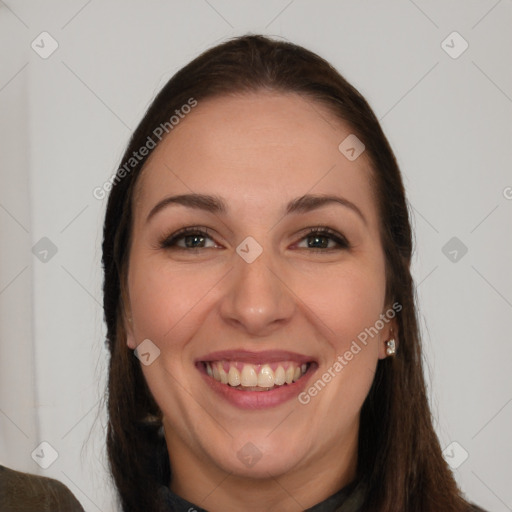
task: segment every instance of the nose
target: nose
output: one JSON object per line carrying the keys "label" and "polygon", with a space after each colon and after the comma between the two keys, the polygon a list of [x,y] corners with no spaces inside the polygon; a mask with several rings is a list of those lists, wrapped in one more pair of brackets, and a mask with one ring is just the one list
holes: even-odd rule
{"label": "nose", "polygon": [[224,321],[239,329],[243,329],[246,334],[261,337],[269,335],[275,330],[281,328],[289,322],[293,315],[296,308],[293,292],[287,286],[277,267],[271,259],[269,252],[265,251],[252,263],[248,263],[241,257],[235,255],[234,269],[230,274],[226,292],[222,298],[220,306],[220,313]]}

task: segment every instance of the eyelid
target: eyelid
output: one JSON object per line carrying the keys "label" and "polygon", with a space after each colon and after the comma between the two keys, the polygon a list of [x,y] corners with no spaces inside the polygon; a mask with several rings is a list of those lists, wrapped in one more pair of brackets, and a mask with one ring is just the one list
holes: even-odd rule
{"label": "eyelid", "polygon": [[[179,229],[179,230],[165,235],[158,239],[155,249],[167,249],[176,248],[190,251],[195,248],[183,248],[176,245],[176,242],[180,239],[190,235],[198,234],[210,239],[214,241],[218,246],[219,244],[214,239],[209,229],[202,226],[190,226]],[[202,248],[196,248],[199,249],[204,249]]]}
{"label": "eyelid", "polygon": [[350,249],[352,247],[350,243],[346,237],[342,234],[335,230],[326,226],[317,226],[308,228],[307,232],[299,239],[297,243],[310,236],[317,235],[321,235],[330,237],[334,241],[338,244],[338,247],[320,249],[322,248],[311,248],[305,249],[311,252],[328,252],[334,250]]}

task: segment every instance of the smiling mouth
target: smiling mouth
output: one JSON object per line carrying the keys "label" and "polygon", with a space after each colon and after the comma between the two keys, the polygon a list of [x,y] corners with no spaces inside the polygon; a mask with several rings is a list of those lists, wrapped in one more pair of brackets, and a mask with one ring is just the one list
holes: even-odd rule
{"label": "smiling mouth", "polygon": [[258,364],[252,364],[244,362],[222,360],[217,361],[204,361],[201,363],[207,375],[216,381],[235,389],[242,391],[268,391],[293,384],[302,378],[308,371],[311,367],[313,363],[299,363],[292,361],[287,361]]}

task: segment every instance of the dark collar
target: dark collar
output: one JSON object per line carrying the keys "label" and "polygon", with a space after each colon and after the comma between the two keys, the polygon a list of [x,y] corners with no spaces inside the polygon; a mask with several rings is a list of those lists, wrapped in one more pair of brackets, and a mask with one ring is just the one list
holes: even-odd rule
{"label": "dark collar", "polygon": [[[304,512],[360,512],[364,499],[365,493],[363,484],[356,485],[356,483],[351,483],[323,501],[308,509]],[[159,512],[209,512],[192,503],[185,500],[171,491],[167,486],[160,487],[159,497],[160,505]]]}

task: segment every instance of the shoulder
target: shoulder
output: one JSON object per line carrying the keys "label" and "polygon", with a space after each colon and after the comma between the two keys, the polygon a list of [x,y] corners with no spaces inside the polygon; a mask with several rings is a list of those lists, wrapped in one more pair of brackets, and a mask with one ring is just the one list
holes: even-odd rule
{"label": "shoulder", "polygon": [[0,466],[0,510],[3,512],[31,512],[35,511],[68,512],[84,512],[79,502],[65,485],[57,480],[41,476],[21,472]]}

